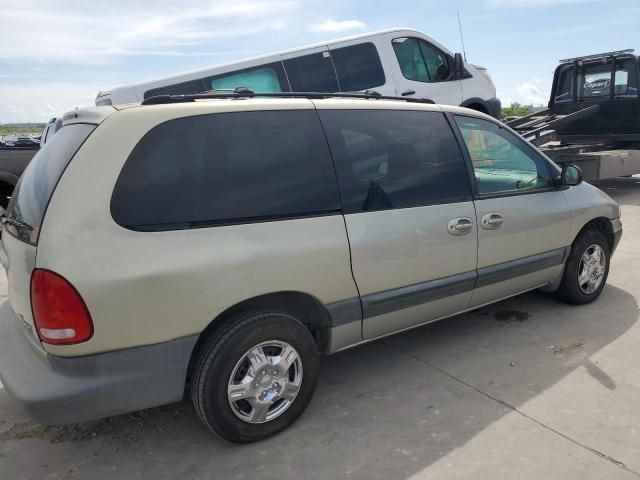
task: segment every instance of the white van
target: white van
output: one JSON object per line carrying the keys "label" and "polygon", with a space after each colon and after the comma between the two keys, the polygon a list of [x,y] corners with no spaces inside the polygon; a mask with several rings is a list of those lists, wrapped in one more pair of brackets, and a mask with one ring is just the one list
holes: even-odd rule
{"label": "white van", "polygon": [[96,99],[97,106],[140,102],[151,97],[161,95],[192,94],[212,90],[221,90],[246,87],[256,92],[344,92],[374,90],[382,95],[427,98],[437,103],[467,107],[498,117],[502,106],[496,96],[496,89],[486,69],[465,62],[460,54],[453,53],[429,37],[412,29],[396,28],[354,36],[226,64],[210,68],[115,88],[99,92]]}

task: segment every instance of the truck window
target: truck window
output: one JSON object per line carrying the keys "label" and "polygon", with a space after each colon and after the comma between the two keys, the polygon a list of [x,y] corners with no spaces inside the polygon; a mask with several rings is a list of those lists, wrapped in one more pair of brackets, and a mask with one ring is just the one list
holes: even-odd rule
{"label": "truck window", "polygon": [[373,43],[371,42],[334,49],[330,51],[335,67],[341,91],[358,91],[378,87],[385,84],[385,77],[384,72],[377,49]]}
{"label": "truck window", "polygon": [[558,76],[558,80],[557,84],[558,86],[554,100],[557,103],[565,102],[569,102],[573,100],[573,77],[574,67],[570,66],[563,69]]}
{"label": "truck window", "polygon": [[336,92],[340,91],[338,81],[331,57],[330,51],[324,51],[316,53],[288,59],[283,61],[292,91],[297,92]]}
{"label": "truck window", "polygon": [[582,89],[582,97],[586,98],[591,97],[606,96],[610,96],[611,78],[611,66],[604,65],[603,67],[587,70],[579,76],[579,84]]}
{"label": "truck window", "polygon": [[614,89],[615,87],[614,95],[617,97],[638,97],[637,81],[634,81],[635,75],[634,76],[635,65],[630,62],[617,66],[614,79]]}
{"label": "truck window", "polygon": [[429,83],[434,82],[445,81],[449,79],[451,69],[447,55],[421,39],[404,37],[393,39],[392,44],[401,70],[404,77],[409,80]]}
{"label": "truck window", "polygon": [[263,65],[245,69],[233,71],[218,75],[209,77],[203,80],[207,90],[232,90],[238,87],[246,87],[256,92],[275,92],[290,91],[281,61]]}

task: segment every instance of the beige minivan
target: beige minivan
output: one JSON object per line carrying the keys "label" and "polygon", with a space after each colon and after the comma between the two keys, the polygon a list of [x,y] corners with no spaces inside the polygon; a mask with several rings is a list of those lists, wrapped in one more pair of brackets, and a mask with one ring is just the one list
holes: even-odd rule
{"label": "beige minivan", "polygon": [[576,166],[560,168],[506,127],[487,115],[462,108],[360,95],[258,95],[236,94],[156,97],[135,105],[77,110],[65,115],[62,127],[32,161],[20,181],[3,220],[0,259],[8,274],[9,301],[0,307],[0,378],[9,391],[37,421],[48,424],[77,422],[175,402],[190,396],[201,419],[212,430],[230,441],[250,443],[291,426],[309,404],[317,379],[319,354],[329,354],[537,288],[554,291],[571,304],[593,302],[605,287],[611,256],[621,236],[620,209],[605,193],[583,182]]}

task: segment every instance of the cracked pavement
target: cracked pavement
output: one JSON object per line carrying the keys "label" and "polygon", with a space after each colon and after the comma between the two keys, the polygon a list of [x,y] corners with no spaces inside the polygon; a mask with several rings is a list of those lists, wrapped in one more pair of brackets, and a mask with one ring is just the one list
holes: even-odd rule
{"label": "cracked pavement", "polygon": [[[640,477],[640,416],[636,413],[640,391],[638,304],[640,284],[640,177],[604,181],[598,185],[623,205],[624,236],[613,260],[608,285],[598,301],[588,306],[570,307],[541,292],[528,293],[481,309],[322,359],[320,381],[309,409],[293,427],[272,439],[247,446],[232,445],[215,437],[202,426],[187,402],[73,426],[46,428],[35,423],[0,388],[0,479],[118,478],[148,479],[272,478],[445,479],[636,479]],[[6,280],[2,279],[0,294],[6,295]]]}

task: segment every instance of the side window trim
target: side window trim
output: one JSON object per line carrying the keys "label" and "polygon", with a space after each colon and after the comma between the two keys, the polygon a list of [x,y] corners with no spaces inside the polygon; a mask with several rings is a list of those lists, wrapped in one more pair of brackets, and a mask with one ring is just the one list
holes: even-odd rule
{"label": "side window trim", "polygon": [[[480,118],[473,115],[462,113],[457,113],[445,112],[448,121],[454,132],[454,135],[462,152],[469,175],[471,185],[471,189],[474,200],[478,200],[516,196],[536,194],[551,191],[556,191],[558,187],[555,180],[556,176],[552,170],[548,159],[534,148],[528,148],[532,153],[544,163],[546,169],[551,179],[552,185],[535,189],[519,191],[515,190],[483,194],[479,192],[473,164],[470,153],[454,116],[472,118]],[[482,119],[494,124],[501,129],[506,128],[493,118],[489,119],[483,117]],[[519,135],[506,127],[507,131],[517,136]]]}

